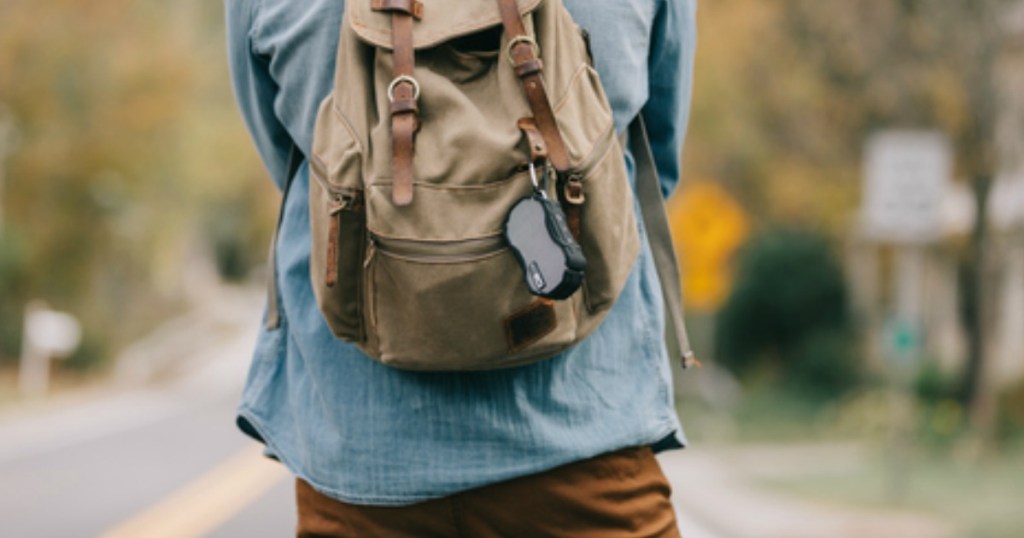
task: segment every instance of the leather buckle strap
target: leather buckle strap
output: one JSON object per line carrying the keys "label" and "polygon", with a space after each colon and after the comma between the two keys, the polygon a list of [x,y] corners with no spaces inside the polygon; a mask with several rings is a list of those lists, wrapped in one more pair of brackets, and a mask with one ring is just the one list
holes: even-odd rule
{"label": "leather buckle strap", "polygon": [[[521,79],[531,75],[539,73],[543,70],[543,63],[540,58],[541,55],[539,46],[533,37],[526,35],[521,35],[511,38],[506,48],[506,56],[516,75]],[[521,49],[527,46],[531,49],[527,51]]]}
{"label": "leather buckle strap", "polygon": [[546,142],[551,162],[559,173],[567,173],[571,166],[569,156],[546,91],[542,75],[542,64],[539,57],[540,49],[534,38],[527,34],[516,0],[497,0],[504,28],[509,41],[506,49],[508,57],[516,74],[520,79],[537,127]]}
{"label": "leather buckle strap", "polygon": [[399,12],[404,13],[418,19],[422,19],[423,13],[423,5],[420,1],[414,0],[371,0],[371,9],[375,11],[382,11]]}
{"label": "leather buckle strap", "polygon": [[[389,85],[387,89],[387,94],[390,104],[392,115],[403,113],[409,113],[418,114],[418,101],[420,94],[420,87],[418,81],[411,76],[402,75],[394,79]],[[412,98],[400,98],[396,97],[396,89],[402,84],[411,86],[412,90]],[[407,95],[409,91],[402,91],[397,93],[403,95]]]}
{"label": "leather buckle strap", "polygon": [[406,83],[411,85],[413,89],[413,96],[412,100],[418,100],[420,95],[420,87],[418,81],[413,77],[406,75],[401,75],[392,80],[387,89],[387,96],[390,102],[394,103],[396,101],[395,94],[395,90],[398,85],[402,83]]}
{"label": "leather buckle strap", "polygon": [[542,55],[539,46],[534,38],[528,35],[517,35],[510,39],[506,48],[506,55],[509,62],[514,68],[518,67],[517,58],[526,58],[526,55],[522,54],[513,54],[516,47],[522,44],[529,45],[532,53],[534,57],[538,58]]}
{"label": "leather buckle strap", "polygon": [[415,135],[419,127],[418,102],[421,87],[414,77],[415,57],[413,38],[413,19],[422,17],[422,4],[415,0],[371,0],[373,10],[392,12],[392,37],[394,72],[394,78],[387,89],[391,112],[392,158],[392,202],[399,207],[409,205],[413,199]]}

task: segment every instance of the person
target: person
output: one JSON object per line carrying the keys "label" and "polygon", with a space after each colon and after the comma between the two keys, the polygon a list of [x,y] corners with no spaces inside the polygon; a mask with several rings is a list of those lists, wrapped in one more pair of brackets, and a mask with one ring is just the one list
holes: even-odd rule
{"label": "person", "polygon": [[[280,188],[291,185],[282,212],[276,251],[276,288],[281,307],[278,328],[261,330],[238,412],[238,426],[297,476],[298,536],[678,536],[668,483],[652,454],[685,445],[685,436],[675,411],[670,366],[663,340],[664,319],[660,286],[646,241],[624,290],[599,330],[568,352],[528,366],[483,372],[428,373],[397,370],[364,357],[355,347],[335,338],[321,317],[311,289],[309,267],[308,165],[302,162],[290,184],[286,177],[292,145],[308,156],[318,104],[330,91],[344,3],[339,0],[225,0],[231,77],[242,115],[273,181]],[[665,194],[676,186],[689,105],[695,37],[695,0],[563,0],[576,22],[589,32],[594,58],[621,133],[642,111]]]}

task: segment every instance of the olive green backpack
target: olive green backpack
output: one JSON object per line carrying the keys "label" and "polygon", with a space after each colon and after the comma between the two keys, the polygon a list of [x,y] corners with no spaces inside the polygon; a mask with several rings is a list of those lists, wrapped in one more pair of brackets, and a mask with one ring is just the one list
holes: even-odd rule
{"label": "olive green backpack", "polygon": [[[310,162],[311,282],[325,320],[337,338],[354,343],[369,357],[399,368],[418,370],[473,370],[502,368],[538,361],[566,350],[594,331],[612,307],[636,261],[640,246],[632,191],[611,110],[591,60],[587,37],[557,0],[349,0],[341,30],[333,92],[323,101],[317,118]],[[559,206],[587,261],[580,288],[564,300],[531,294],[522,265],[507,242],[503,227],[515,203],[541,193]],[[637,162],[637,190],[666,298],[669,350],[688,366],[693,360],[682,323],[678,276],[657,176],[641,120],[632,124],[629,137]],[[278,324],[276,297],[270,304],[268,324]]]}

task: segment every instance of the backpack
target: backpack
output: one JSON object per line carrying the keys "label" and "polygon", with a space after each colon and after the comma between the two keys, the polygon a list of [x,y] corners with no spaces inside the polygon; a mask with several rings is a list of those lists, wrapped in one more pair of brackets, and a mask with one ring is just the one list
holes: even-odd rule
{"label": "backpack", "polygon": [[[323,317],[336,337],[355,344],[369,357],[401,369],[440,371],[495,369],[530,363],[561,353],[593,332],[610,311],[637,259],[641,242],[620,138],[590,54],[588,38],[557,0],[353,0],[347,2],[338,48],[334,87],[319,108],[310,156],[311,283]],[[670,350],[688,366],[693,360],[682,323],[678,276],[660,189],[641,118],[631,125],[629,139],[637,158],[637,190],[667,300]],[[278,324],[276,293],[272,292],[266,323]],[[295,151],[293,165],[303,158]]]}

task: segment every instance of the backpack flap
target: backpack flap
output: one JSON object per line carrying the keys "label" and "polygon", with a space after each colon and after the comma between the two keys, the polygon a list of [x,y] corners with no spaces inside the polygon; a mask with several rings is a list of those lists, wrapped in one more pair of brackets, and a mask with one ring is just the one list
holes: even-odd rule
{"label": "backpack flap", "polygon": [[[422,17],[415,21],[413,32],[413,46],[417,49],[429,48],[458,37],[478,32],[487,28],[500,25],[502,20],[496,0],[431,0],[422,8]],[[346,12],[353,30],[363,40],[375,46],[387,49],[392,49],[392,21],[390,12],[375,10],[373,0],[355,0],[346,3]],[[520,12],[524,15],[533,11],[541,4],[542,0],[518,0]]]}

